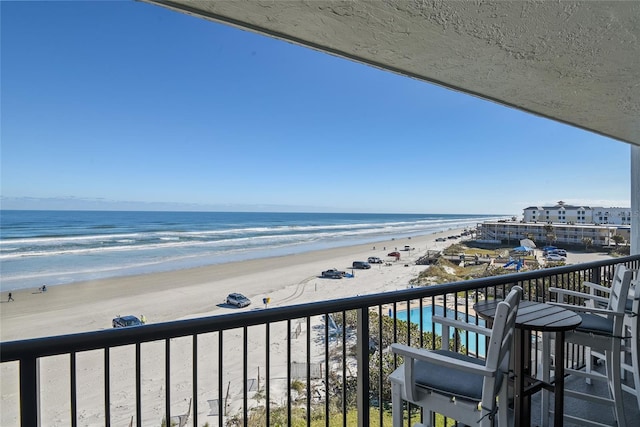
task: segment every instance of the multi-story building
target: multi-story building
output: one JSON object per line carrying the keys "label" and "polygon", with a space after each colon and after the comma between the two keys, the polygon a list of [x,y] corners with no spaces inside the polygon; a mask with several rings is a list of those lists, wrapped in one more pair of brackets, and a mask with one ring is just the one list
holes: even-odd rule
{"label": "multi-story building", "polygon": [[622,236],[626,242],[630,238],[630,226],[583,224],[556,224],[510,221],[489,221],[477,225],[477,239],[483,241],[496,241],[517,242],[521,239],[529,238],[535,242],[542,243],[567,244],[576,245],[584,244],[586,238],[591,239],[591,244],[595,246],[608,246],[614,244],[613,236],[617,234]]}
{"label": "multi-story building", "polygon": [[516,242],[521,239],[530,238],[536,242],[574,245],[584,244],[586,239],[590,239],[592,245],[599,246],[608,246],[614,244],[614,235],[620,235],[626,243],[630,239],[631,209],[616,207],[595,207],[566,204],[560,200],[556,206],[531,206],[523,209],[523,220],[519,222],[514,219],[510,221],[503,220],[486,222],[479,224],[477,234],[479,240],[490,241],[512,241]]}
{"label": "multi-story building", "polygon": [[554,206],[531,206],[524,209],[523,214],[524,222],[529,223],[534,223],[587,224],[596,224],[631,225],[631,209],[623,207],[597,207],[570,205],[560,201]]}

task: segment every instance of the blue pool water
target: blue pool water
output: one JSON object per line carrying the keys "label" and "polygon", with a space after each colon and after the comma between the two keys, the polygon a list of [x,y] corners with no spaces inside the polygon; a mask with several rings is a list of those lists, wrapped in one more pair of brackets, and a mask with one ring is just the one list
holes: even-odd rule
{"label": "blue pool water", "polygon": [[[480,349],[477,356],[485,356],[486,337],[472,332],[460,331],[461,338],[461,342],[468,350],[470,354],[476,354],[478,346]],[[422,308],[422,331],[432,333],[432,311],[438,316],[444,316],[444,307],[440,306],[426,306]],[[462,313],[458,313],[458,319],[463,321],[485,327],[485,321],[481,318],[477,323],[475,317],[469,316],[468,320],[464,317]],[[420,325],[420,308],[415,308],[410,310],[410,321],[416,325]],[[397,319],[407,321],[407,310],[396,312]],[[435,323],[435,334],[442,336],[442,325]],[[455,318],[456,314],[454,310],[447,309],[446,317]],[[450,329],[450,338],[454,338],[454,331]]]}

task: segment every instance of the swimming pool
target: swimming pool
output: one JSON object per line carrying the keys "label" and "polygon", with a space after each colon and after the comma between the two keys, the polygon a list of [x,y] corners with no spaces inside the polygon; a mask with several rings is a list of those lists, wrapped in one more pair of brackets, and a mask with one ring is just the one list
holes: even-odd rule
{"label": "swimming pool", "polygon": [[[469,354],[476,354],[476,350],[479,345],[478,356],[484,356],[486,347],[486,337],[483,335],[478,335],[473,332],[460,331],[461,341],[462,345],[468,348]],[[444,307],[436,305],[437,306],[424,306],[422,309],[422,331],[432,333],[432,311],[438,316],[444,316]],[[420,308],[415,308],[410,310],[410,321],[416,325],[420,325]],[[407,321],[407,311],[403,310],[396,313],[396,319]],[[435,323],[435,334],[442,336],[442,325]],[[456,312],[448,308],[446,317],[455,318]],[[476,324],[476,318],[470,315],[467,322]],[[477,325],[485,327],[486,325],[484,319],[479,319]],[[462,313],[458,313],[458,320],[467,321]],[[454,332],[451,328],[449,338],[454,338]]]}

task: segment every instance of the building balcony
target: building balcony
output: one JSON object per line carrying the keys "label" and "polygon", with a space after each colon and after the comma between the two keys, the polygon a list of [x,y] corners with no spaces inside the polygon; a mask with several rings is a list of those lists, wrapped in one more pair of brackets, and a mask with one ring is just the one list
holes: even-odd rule
{"label": "building balcony", "polygon": [[[389,352],[389,344],[397,342],[425,348],[435,348],[440,329],[431,322],[432,315],[444,313],[448,316],[479,324],[472,307],[474,303],[486,298],[501,298],[515,284],[524,288],[525,299],[542,302],[550,301],[549,286],[576,289],[586,280],[607,285],[617,264],[640,268],[640,255],[628,257],[451,283],[293,306],[259,309],[246,312],[126,328],[1,343],[2,397],[2,426],[70,425],[139,426],[179,425],[184,426],[247,426],[296,425],[391,426],[389,373],[401,362]],[[567,400],[564,411],[579,413],[596,422],[614,424],[613,411],[590,403]],[[459,351],[482,358],[485,345],[478,337],[459,335],[452,341]],[[635,397],[628,395],[624,403],[628,421],[640,419]],[[532,334],[532,366],[536,367],[540,357],[539,336]],[[584,364],[584,352],[573,347],[569,364]],[[539,404],[534,396],[531,425],[541,425]],[[581,380],[567,378],[567,384],[606,393],[596,385],[587,387]],[[420,415],[409,407],[407,425],[417,422]]]}

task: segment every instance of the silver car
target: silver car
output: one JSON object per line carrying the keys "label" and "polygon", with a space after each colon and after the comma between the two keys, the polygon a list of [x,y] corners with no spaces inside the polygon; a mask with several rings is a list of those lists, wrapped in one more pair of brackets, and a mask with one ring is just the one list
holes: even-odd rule
{"label": "silver car", "polygon": [[234,305],[240,308],[245,307],[251,304],[251,302],[248,298],[243,295],[239,293],[232,293],[228,295],[226,299],[226,303],[230,305]]}
{"label": "silver car", "polygon": [[560,255],[551,253],[553,254],[550,254],[548,255],[544,258],[548,261],[566,261],[566,258]]}

